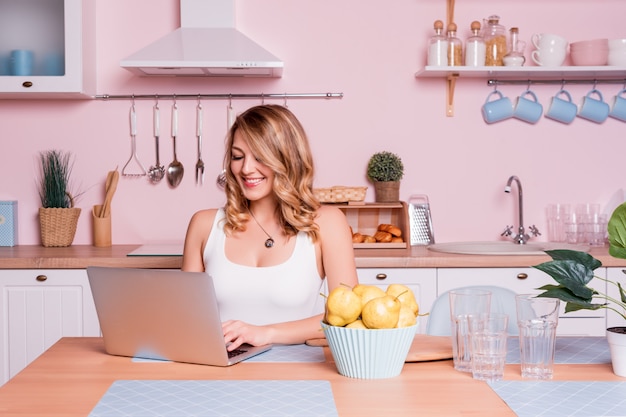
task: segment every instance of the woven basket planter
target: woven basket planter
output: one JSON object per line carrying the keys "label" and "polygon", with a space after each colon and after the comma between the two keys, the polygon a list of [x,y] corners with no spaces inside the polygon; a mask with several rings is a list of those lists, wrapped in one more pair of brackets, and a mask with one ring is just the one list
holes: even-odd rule
{"label": "woven basket planter", "polygon": [[400,200],[399,195],[400,181],[374,181],[375,191],[375,198],[376,202],[383,203],[399,202]]}
{"label": "woven basket planter", "polygon": [[78,220],[81,210],[80,208],[46,208],[40,207],[39,212],[41,239],[43,247],[66,247],[72,244],[75,234]]}

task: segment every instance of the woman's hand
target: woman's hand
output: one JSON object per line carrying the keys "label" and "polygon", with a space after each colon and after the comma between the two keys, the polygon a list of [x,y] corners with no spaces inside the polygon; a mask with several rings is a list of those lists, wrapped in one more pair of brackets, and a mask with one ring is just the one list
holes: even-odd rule
{"label": "woman's hand", "polygon": [[245,343],[255,346],[265,345],[271,343],[271,328],[264,326],[257,326],[236,320],[229,320],[222,323],[222,326],[225,342],[228,346],[226,350],[231,351],[237,348],[244,343]]}

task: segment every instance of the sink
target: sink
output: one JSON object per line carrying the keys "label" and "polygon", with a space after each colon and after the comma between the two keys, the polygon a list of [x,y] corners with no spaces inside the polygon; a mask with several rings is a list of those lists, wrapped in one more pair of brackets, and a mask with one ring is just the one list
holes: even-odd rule
{"label": "sink", "polygon": [[459,254],[482,255],[545,255],[544,250],[565,249],[587,252],[589,251],[589,245],[581,245],[553,242],[533,242],[522,245],[507,241],[469,241],[465,242],[458,242],[440,243],[429,245],[427,249],[438,252]]}

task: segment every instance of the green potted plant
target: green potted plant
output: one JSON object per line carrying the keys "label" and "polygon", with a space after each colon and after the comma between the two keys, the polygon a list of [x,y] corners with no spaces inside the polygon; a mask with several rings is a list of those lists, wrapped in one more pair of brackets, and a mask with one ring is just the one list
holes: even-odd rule
{"label": "green potted plant", "polygon": [[398,155],[387,151],[383,151],[373,154],[368,162],[367,171],[367,178],[374,183],[377,202],[396,202],[400,201],[399,195],[400,181],[403,177],[404,173],[404,167],[402,161]]}
{"label": "green potted plant", "polygon": [[[559,285],[547,285],[537,288],[543,291],[538,297],[546,297],[557,298],[566,303],[565,308],[565,313],[584,309],[589,310],[595,310],[603,308],[613,311],[623,318],[625,322],[623,326],[613,327],[608,328],[606,333],[611,352],[614,373],[619,376],[626,377],[626,293],[621,283],[597,276],[594,271],[602,266],[601,262],[588,253],[579,251],[567,250],[553,250],[545,252],[553,259],[533,267],[549,274]],[[626,259],[626,202],[614,209],[608,224],[609,246],[609,254],[616,258]],[[611,297],[610,291],[602,292],[587,285],[594,277],[606,282],[610,289],[615,287],[618,297]]]}
{"label": "green potted plant", "polygon": [[39,212],[42,245],[48,247],[61,247],[70,246],[73,241],[81,208],[74,208],[74,198],[78,197],[70,192],[71,178],[73,163],[71,153],[57,150],[48,150],[39,153],[41,171],[39,181],[39,194],[41,205]]}

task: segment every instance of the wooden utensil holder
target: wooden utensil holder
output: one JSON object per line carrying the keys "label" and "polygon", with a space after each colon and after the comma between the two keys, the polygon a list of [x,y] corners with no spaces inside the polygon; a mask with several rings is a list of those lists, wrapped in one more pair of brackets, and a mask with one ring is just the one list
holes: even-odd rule
{"label": "wooden utensil holder", "polygon": [[102,205],[94,205],[92,210],[93,230],[93,245],[97,247],[110,247],[112,244],[111,221],[111,217],[110,210],[106,217],[99,217],[102,207]]}

